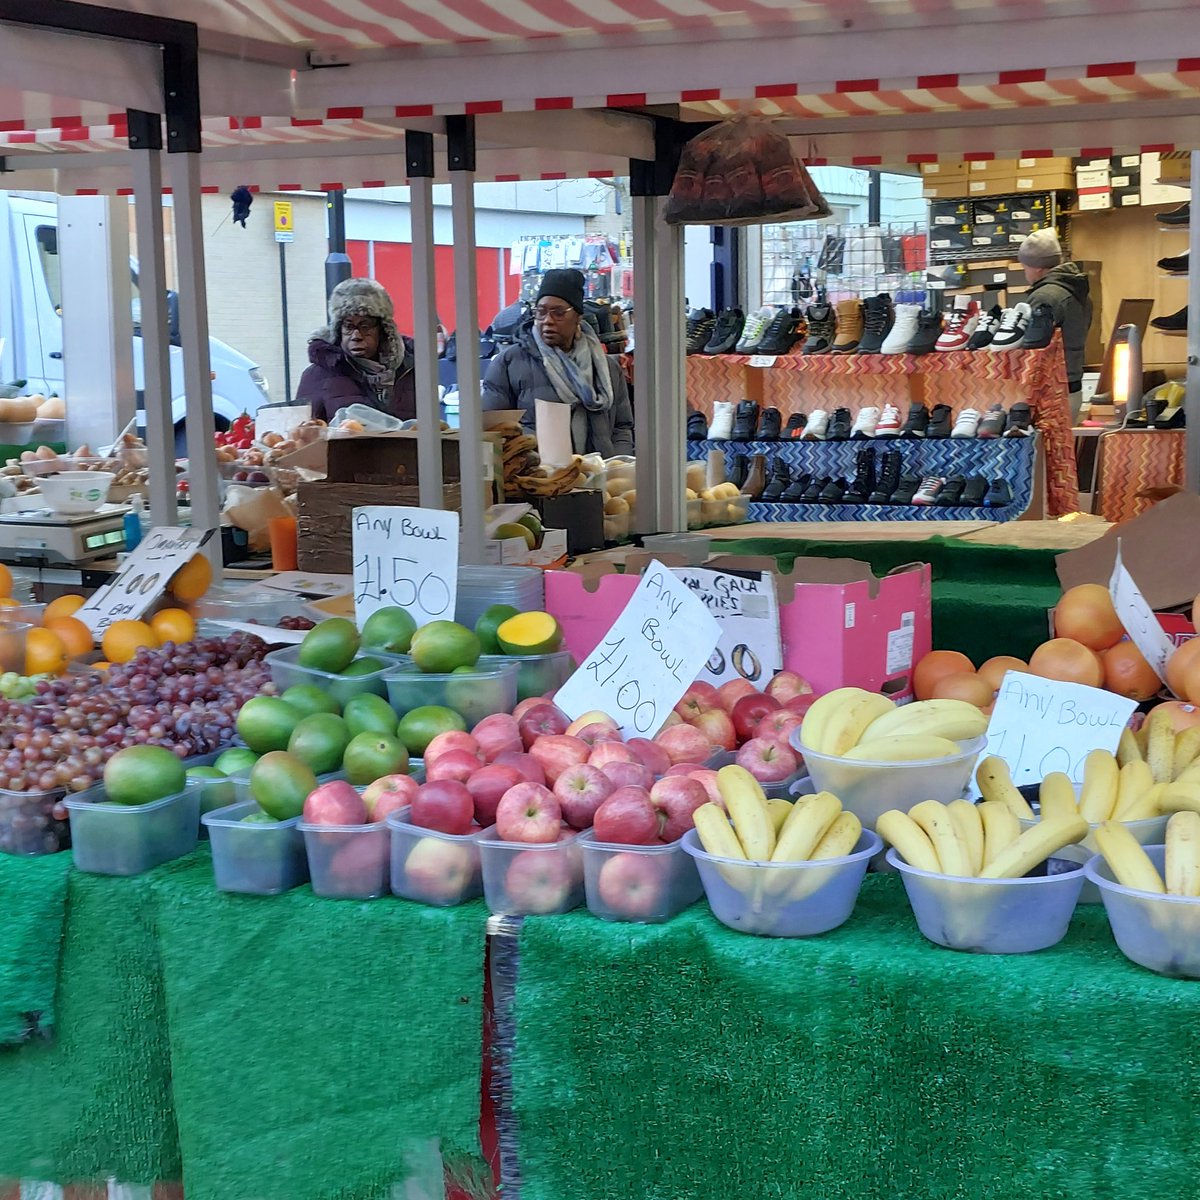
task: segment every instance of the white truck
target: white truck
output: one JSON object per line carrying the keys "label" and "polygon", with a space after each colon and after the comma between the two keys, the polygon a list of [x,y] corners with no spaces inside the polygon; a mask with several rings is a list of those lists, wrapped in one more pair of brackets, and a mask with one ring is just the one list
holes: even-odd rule
{"label": "white truck", "polygon": [[[58,217],[56,203],[0,193],[0,382],[25,380],[24,392],[65,395],[70,425],[70,398],[64,391],[62,298],[58,251]],[[209,344],[213,378],[212,399],[216,428],[224,431],[241,412],[253,413],[268,400],[268,387],[261,371],[250,359],[214,337]],[[170,352],[172,410],[178,443],[181,439],[185,405],[182,350],[173,337]],[[134,379],[142,409],[143,365],[137,262],[130,260],[134,335],[133,357]],[[168,293],[168,312],[176,313],[176,296]],[[145,422],[139,410],[139,425]]]}

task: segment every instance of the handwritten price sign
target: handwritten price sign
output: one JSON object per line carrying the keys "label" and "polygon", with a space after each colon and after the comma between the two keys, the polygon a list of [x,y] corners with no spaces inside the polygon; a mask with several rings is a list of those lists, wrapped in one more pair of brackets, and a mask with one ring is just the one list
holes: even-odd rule
{"label": "handwritten price sign", "polygon": [[1114,567],[1109,583],[1109,591],[1118,616],[1130,638],[1160,679],[1165,679],[1167,661],[1175,651],[1174,645],[1163,629],[1152,609],[1141,593],[1122,560],[1119,538]]}
{"label": "handwritten price sign", "polygon": [[573,719],[596,709],[613,717],[626,737],[654,735],[674,706],[700,672],[720,639],[720,626],[701,600],[666,568],[654,560],[646,570],[637,589],[607,635],[557,693],[554,703]]}
{"label": "handwritten price sign", "polygon": [[355,613],[360,627],[372,613],[383,607],[399,606],[407,610],[419,626],[435,620],[453,620],[456,601],[460,526],[458,513],[396,506],[365,506],[352,510],[352,542]]}
{"label": "handwritten price sign", "polygon": [[181,527],[154,527],[125,560],[120,570],[109,583],[97,591],[75,615],[90,628],[97,642],[109,626],[120,620],[138,620],[162,594],[175,572],[193,557],[216,531]]}
{"label": "handwritten price sign", "polygon": [[998,756],[1007,762],[1015,785],[1038,783],[1050,772],[1064,772],[1075,782],[1081,782],[1084,758],[1094,749],[1106,749],[1115,752],[1121,733],[1137,703],[1100,689],[1048,680],[1019,672],[1008,672],[1003,679],[988,728],[986,754]]}

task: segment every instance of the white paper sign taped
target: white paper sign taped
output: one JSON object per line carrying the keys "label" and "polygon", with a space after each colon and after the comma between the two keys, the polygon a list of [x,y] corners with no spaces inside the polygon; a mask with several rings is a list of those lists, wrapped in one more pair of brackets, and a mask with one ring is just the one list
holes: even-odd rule
{"label": "white paper sign taped", "polygon": [[1165,679],[1167,661],[1175,651],[1175,647],[1142,594],[1122,561],[1119,538],[1113,571],[1109,583],[1109,592],[1118,616],[1130,638],[1160,679]]}
{"label": "white paper sign taped", "polygon": [[397,506],[364,506],[352,510],[352,546],[355,612],[359,628],[372,613],[383,607],[399,606],[407,610],[419,626],[435,620],[453,620],[456,602],[460,525],[457,512]]}

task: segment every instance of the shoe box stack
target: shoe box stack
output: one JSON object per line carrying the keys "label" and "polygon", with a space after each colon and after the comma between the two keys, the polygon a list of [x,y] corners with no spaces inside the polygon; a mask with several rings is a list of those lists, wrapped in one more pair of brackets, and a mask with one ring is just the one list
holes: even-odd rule
{"label": "shoe box stack", "polygon": [[996,159],[979,158],[965,162],[932,162],[920,164],[925,199],[940,200],[1045,192],[1070,192],[1075,188],[1071,159],[1051,157],[1047,158]]}
{"label": "shoe box stack", "polygon": [[935,265],[968,257],[1015,259],[1020,244],[1029,233],[1053,225],[1055,216],[1055,200],[1051,192],[978,198],[962,198],[931,201],[929,207],[930,237],[930,263]]}

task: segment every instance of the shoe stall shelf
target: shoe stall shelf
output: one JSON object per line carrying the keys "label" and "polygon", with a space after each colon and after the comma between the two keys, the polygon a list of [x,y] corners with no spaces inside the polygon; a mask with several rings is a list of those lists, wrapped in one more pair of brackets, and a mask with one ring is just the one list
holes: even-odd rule
{"label": "shoe stall shelf", "polygon": [[1184,487],[1186,471],[1186,429],[1119,429],[1103,433],[1100,438],[1096,469],[1096,512],[1107,521],[1117,523],[1129,520],[1141,514],[1162,496],[1143,494],[1148,490],[1173,486]]}
{"label": "shoe stall shelf", "polygon": [[[778,407],[784,425],[791,413],[848,408],[853,421],[862,407],[899,406],[902,420],[911,404],[949,405],[955,419],[965,407],[984,412],[994,404],[1028,403],[1034,411],[1034,421],[1044,453],[1046,510],[1052,518],[1078,510],[1078,486],[1061,335],[1058,331],[1045,349],[1030,349],[933,352],[927,355],[832,354],[763,356],[725,355],[689,355],[686,361],[687,404],[711,421],[715,402],[750,398],[763,407]],[[977,450],[980,469],[968,473],[986,475],[993,439],[962,439]]]}

